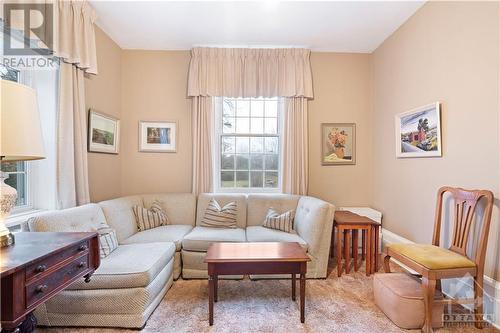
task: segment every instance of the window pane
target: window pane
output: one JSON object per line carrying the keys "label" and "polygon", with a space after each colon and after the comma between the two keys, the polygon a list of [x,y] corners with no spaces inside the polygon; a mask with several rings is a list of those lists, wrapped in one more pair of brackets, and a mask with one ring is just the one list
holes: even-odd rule
{"label": "window pane", "polygon": [[237,102],[237,107],[236,112],[237,110],[236,116],[239,117],[248,117],[250,114],[250,101],[248,100],[238,99]]}
{"label": "window pane", "polygon": [[269,138],[265,138],[265,152],[268,153],[278,153],[278,138],[276,137],[267,137]]}
{"label": "window pane", "polygon": [[234,133],[235,131],[235,118],[233,117],[229,117],[223,116],[223,133]]}
{"label": "window pane", "polygon": [[263,117],[264,115],[264,102],[265,101],[261,100],[252,99],[251,104],[251,116],[254,117]]}
{"label": "window pane", "polygon": [[278,155],[274,155],[274,154],[272,155],[265,155],[265,169],[268,170],[278,170]]}
{"label": "window pane", "polygon": [[250,165],[250,169],[255,170],[263,170],[263,155],[258,155],[252,154],[251,156]]}
{"label": "window pane", "polygon": [[237,171],[236,174],[236,187],[249,187],[249,173],[246,171]]}
{"label": "window pane", "polygon": [[237,137],[236,140],[236,152],[239,153],[248,153],[249,151],[249,138],[247,137]]}
{"label": "window pane", "polygon": [[268,117],[277,117],[277,115],[278,105],[277,100],[266,100],[265,103],[265,116]]}
{"label": "window pane", "polygon": [[261,172],[250,172],[251,182],[251,187],[263,187],[263,173]]}
{"label": "window pane", "polygon": [[21,171],[21,172],[25,171],[25,162],[3,162],[0,164],[1,168],[1,171],[6,172],[17,172]]}
{"label": "window pane", "polygon": [[249,168],[249,156],[247,155],[236,155],[236,169],[239,170],[248,170]]}
{"label": "window pane", "polygon": [[246,134],[250,132],[250,128],[249,127],[250,123],[249,122],[249,118],[236,118],[236,133],[242,134]]}
{"label": "window pane", "polygon": [[223,154],[221,160],[221,169],[232,170],[236,169],[235,168],[234,155],[228,154]]}
{"label": "window pane", "polygon": [[277,188],[278,186],[278,173],[276,172],[265,172],[265,187],[270,188]]}
{"label": "window pane", "polygon": [[234,153],[235,151],[235,137],[228,137],[224,136],[223,138],[222,136],[222,153]]}
{"label": "window pane", "polygon": [[234,117],[235,115],[236,104],[234,100],[232,99],[224,99],[223,102],[223,115],[228,116]]}
{"label": "window pane", "polygon": [[251,118],[251,133],[256,134],[260,134],[264,133],[264,123],[263,119],[265,118]]}
{"label": "window pane", "polygon": [[265,118],[265,133],[268,134],[277,134],[277,118]]}
{"label": "window pane", "polygon": [[251,137],[250,140],[250,152],[253,153],[260,153],[264,151],[264,138],[262,137]]}
{"label": "window pane", "polygon": [[222,171],[221,174],[221,187],[234,187],[234,172],[230,171]]}

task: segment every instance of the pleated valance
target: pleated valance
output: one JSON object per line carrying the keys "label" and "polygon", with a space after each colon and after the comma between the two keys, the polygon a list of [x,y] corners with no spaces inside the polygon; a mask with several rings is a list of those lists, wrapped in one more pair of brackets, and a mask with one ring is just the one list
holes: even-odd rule
{"label": "pleated valance", "polygon": [[95,11],[87,1],[60,1],[54,1],[54,25],[56,33],[54,40],[54,52],[55,56],[62,58],[63,61],[73,64],[78,68],[87,73],[93,74],[97,74],[97,61],[95,37],[94,23],[96,19],[96,15]]}
{"label": "pleated valance", "polygon": [[285,49],[217,48],[193,48],[190,64],[188,82],[188,96],[192,97],[197,96],[254,97],[302,97],[313,98],[312,75],[310,61],[310,50],[297,48]]}

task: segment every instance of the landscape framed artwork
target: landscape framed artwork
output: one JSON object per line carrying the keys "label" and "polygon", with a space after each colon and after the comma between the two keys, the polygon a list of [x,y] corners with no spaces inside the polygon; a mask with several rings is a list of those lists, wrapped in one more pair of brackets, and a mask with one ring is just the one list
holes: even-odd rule
{"label": "landscape framed artwork", "polygon": [[321,160],[322,165],[351,165],[355,164],[355,147],[356,125],[353,123],[323,123],[321,126],[321,145],[322,149]]}
{"label": "landscape framed artwork", "polygon": [[88,151],[101,153],[118,154],[119,150],[120,123],[119,119],[105,114],[92,109],[89,110],[88,129]]}
{"label": "landscape framed artwork", "polygon": [[139,121],[139,151],[144,152],[176,152],[177,130],[177,122],[173,121]]}
{"label": "landscape framed artwork", "polygon": [[441,116],[440,103],[436,102],[396,115],[395,118],[396,140],[396,155],[399,158],[414,157],[438,157],[442,156],[441,139]]}

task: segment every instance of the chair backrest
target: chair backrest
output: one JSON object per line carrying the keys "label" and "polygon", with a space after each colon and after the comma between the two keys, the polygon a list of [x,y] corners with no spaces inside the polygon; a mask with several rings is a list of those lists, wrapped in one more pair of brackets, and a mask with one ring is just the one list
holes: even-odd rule
{"label": "chair backrest", "polygon": [[473,259],[478,267],[478,270],[483,271],[484,263],[485,258],[494,197],[492,192],[487,190],[468,190],[460,188],[446,187],[441,187],[438,192],[433,240],[433,245],[439,246],[442,215],[443,198],[446,193],[450,193],[453,200],[453,214],[452,218],[453,224],[451,243],[450,250],[462,255],[467,256],[467,247],[470,234],[473,227],[477,205],[482,198],[485,198],[486,203],[481,226],[481,230],[475,253],[475,258]]}

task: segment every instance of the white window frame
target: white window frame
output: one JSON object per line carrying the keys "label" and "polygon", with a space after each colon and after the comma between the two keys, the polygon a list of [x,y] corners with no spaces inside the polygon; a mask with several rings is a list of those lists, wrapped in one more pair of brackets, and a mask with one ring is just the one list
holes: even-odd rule
{"label": "white window frame", "polygon": [[[282,193],[282,159],[282,133],[283,126],[282,122],[283,116],[283,99],[278,97],[277,123],[277,134],[253,134],[249,133],[245,134],[235,133],[223,133],[222,122],[223,101],[224,97],[216,97],[214,103],[215,112],[214,121],[214,141],[215,149],[213,149],[213,180],[214,192],[219,193],[241,193],[245,194],[254,193]],[[220,181],[221,165],[221,136],[250,137],[278,137],[278,187],[274,188],[237,187],[231,188],[221,187]]]}

